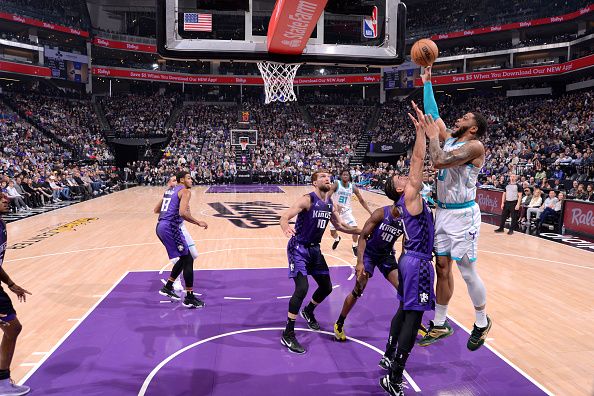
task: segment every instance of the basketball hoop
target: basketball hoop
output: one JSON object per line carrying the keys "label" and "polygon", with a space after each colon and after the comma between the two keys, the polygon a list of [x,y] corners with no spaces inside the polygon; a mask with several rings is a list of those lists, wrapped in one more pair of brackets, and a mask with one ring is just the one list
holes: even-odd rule
{"label": "basketball hoop", "polygon": [[240,137],[239,143],[241,147],[241,150],[244,151],[246,150],[249,143],[249,138],[246,138]]}
{"label": "basketball hoop", "polygon": [[265,91],[265,103],[268,104],[275,101],[281,102],[296,101],[297,99],[293,89],[293,84],[296,73],[301,64],[287,64],[265,61],[256,63],[257,64],[264,81]]}

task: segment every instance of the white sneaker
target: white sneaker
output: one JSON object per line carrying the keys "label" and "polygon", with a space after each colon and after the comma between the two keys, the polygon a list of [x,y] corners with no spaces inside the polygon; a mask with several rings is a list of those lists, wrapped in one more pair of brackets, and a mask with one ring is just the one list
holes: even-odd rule
{"label": "white sneaker", "polygon": [[11,379],[6,379],[4,380],[0,380],[0,396],[19,396],[24,395],[30,392],[30,387],[23,385],[18,385],[14,383]]}

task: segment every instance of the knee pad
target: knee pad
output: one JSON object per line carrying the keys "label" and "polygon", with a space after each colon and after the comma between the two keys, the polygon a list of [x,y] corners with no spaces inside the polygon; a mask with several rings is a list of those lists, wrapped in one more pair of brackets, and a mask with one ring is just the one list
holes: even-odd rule
{"label": "knee pad", "polygon": [[302,275],[298,275],[298,276],[295,280],[295,289],[294,296],[302,300],[306,297],[308,290],[309,284],[308,286],[307,278],[303,277]]}
{"label": "knee pad", "polygon": [[189,247],[189,251],[193,259],[196,259],[198,256],[198,251],[195,245]]}

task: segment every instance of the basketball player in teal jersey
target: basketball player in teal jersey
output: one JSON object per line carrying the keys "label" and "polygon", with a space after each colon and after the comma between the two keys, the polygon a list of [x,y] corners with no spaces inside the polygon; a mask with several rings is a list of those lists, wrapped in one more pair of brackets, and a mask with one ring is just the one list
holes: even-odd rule
{"label": "basketball player in teal jersey", "polygon": [[[365,210],[371,215],[373,213],[356,185],[351,182],[351,178],[349,170],[345,169],[340,173],[340,179],[333,184],[329,194],[330,198],[334,195],[336,196],[333,200],[335,203],[342,221],[346,224],[353,227],[357,227],[357,223],[352,212],[352,196],[355,195]],[[335,227],[331,224],[330,225],[331,235],[334,239],[332,250],[336,249],[341,239]],[[357,250],[358,246],[359,235],[352,234],[352,248],[354,256],[358,256]]]}
{"label": "basketball player in teal jersey", "polygon": [[[471,352],[482,346],[493,323],[486,313],[486,290],[483,282],[477,272],[477,249],[481,220],[480,209],[475,201],[477,176],[485,161],[485,149],[479,139],[486,134],[488,124],[484,116],[476,112],[468,112],[458,119],[453,130],[447,129],[444,121],[440,118],[431,83],[431,67],[427,67],[422,77],[424,88],[424,112],[431,115],[438,128],[426,128],[426,134],[429,139],[429,153],[434,167],[438,169],[435,229],[435,250],[437,257],[436,271],[437,275],[435,318],[430,323],[428,333],[419,341],[419,345],[427,346],[454,333],[446,317],[448,304],[453,294],[452,260],[456,261],[475,309],[476,319],[467,347]],[[443,150],[439,142],[444,142]]]}

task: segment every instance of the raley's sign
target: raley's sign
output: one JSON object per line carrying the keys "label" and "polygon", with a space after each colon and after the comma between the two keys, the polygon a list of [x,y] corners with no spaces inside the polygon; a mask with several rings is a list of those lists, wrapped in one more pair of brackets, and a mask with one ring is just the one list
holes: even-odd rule
{"label": "raley's sign", "polygon": [[502,203],[502,191],[478,188],[477,190],[476,201],[478,204],[481,211],[487,213],[501,215],[502,213],[501,205]]}
{"label": "raley's sign", "polygon": [[103,38],[95,37],[93,40],[93,44],[97,46],[121,50],[130,51],[140,52],[155,53],[157,52],[156,45],[143,44],[137,43],[125,42],[105,39]]}
{"label": "raley's sign", "polygon": [[[556,65],[530,67],[511,69],[507,69],[485,72],[476,72],[470,73],[439,76],[433,76],[432,81],[433,85],[443,85],[469,83],[484,81],[527,78],[564,74],[588,67],[594,66],[594,55],[591,55],[571,61]],[[423,85],[421,78],[415,79],[415,86],[419,87]]]}
{"label": "raley's sign", "polygon": [[566,200],[564,207],[564,213],[563,224],[566,230],[585,235],[590,236],[594,238],[594,203],[584,202],[580,201]]}
{"label": "raley's sign", "polygon": [[326,5],[327,0],[278,0],[273,11],[269,25],[267,37],[267,45],[268,51],[272,53],[283,54],[297,55],[302,53]]}
{"label": "raley's sign", "polygon": [[564,22],[575,19],[581,16],[594,11],[594,4],[591,4],[586,7],[571,13],[563,15],[544,18],[528,21],[512,23],[501,25],[467,30],[435,35],[430,37],[433,40],[440,40],[484,34],[494,32],[505,31],[530,27],[548,24]]}
{"label": "raley's sign", "polygon": [[[181,83],[193,84],[234,85],[263,85],[263,80],[261,77],[239,76],[197,75],[151,71],[116,68],[111,67],[95,66],[92,70],[93,75],[99,77],[120,78]],[[358,75],[307,77],[299,77],[294,80],[294,85],[334,85],[357,84],[376,84],[380,82],[380,74],[372,74],[370,75]]]}
{"label": "raley's sign", "polygon": [[10,21],[24,24],[38,27],[51,30],[58,31],[75,35],[86,38],[89,37],[89,32],[78,29],[73,28],[52,23],[42,21],[35,19],[13,14],[2,12],[0,12],[0,19],[2,19]]}

